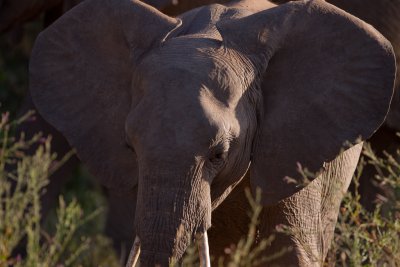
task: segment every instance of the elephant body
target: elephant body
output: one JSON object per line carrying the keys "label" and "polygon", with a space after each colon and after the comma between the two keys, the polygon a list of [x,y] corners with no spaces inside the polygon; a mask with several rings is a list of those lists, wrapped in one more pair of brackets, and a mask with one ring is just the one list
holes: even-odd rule
{"label": "elephant body", "polygon": [[[363,140],[372,135],[383,122],[392,97],[395,70],[393,52],[389,43],[376,31],[361,21],[322,1],[290,3],[278,7],[267,1],[246,0],[197,8],[173,19],[138,1],[120,0],[87,0],[57,21],[38,37],[30,65],[30,89],[35,105],[43,117],[66,137],[88,168],[109,191],[111,209],[107,225],[108,232],[121,244],[130,245],[135,235],[140,239],[141,253],[140,258],[141,266],[165,266],[179,259],[194,236],[204,236],[209,230],[211,254],[221,255],[224,248],[246,233],[248,208],[243,191],[246,186],[262,189],[263,211],[259,228],[261,238],[268,237],[281,224],[289,225],[290,236],[278,235],[269,252],[274,253],[284,247],[294,248],[289,254],[276,260],[276,264],[291,264],[297,266],[319,266],[325,257],[331,240],[341,199],[349,184],[360,154]],[[310,184],[305,183],[297,172],[300,165],[318,174]],[[341,147],[350,141],[344,152]]]}

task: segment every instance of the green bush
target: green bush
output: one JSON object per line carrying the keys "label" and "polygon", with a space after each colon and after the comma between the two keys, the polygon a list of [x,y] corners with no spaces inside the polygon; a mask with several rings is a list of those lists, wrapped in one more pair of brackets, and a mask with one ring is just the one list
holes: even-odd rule
{"label": "green bush", "polygon": [[[386,153],[384,158],[378,157],[371,148],[369,144],[365,144],[363,151],[363,156],[360,161],[357,170],[353,180],[355,187],[355,192],[347,194],[342,204],[336,229],[335,237],[332,246],[327,262],[328,266],[348,266],[364,266],[395,267],[400,266],[400,200],[399,196],[400,192],[400,151],[398,150],[394,156]],[[376,168],[378,174],[375,178],[381,185],[386,187],[386,196],[381,197],[384,201],[377,205],[373,212],[368,212],[360,203],[361,196],[358,192],[359,182],[363,169],[366,164],[370,164]]]}
{"label": "green bush", "polygon": [[[97,203],[88,203],[100,193],[93,193],[90,198],[78,197],[88,193],[81,189],[77,192],[63,192],[71,199],[67,202],[60,196],[57,210],[48,230],[42,226],[40,199],[48,182],[48,178],[71,154],[67,155],[65,159],[57,163],[55,154],[51,152],[50,140],[42,138],[40,134],[34,136],[32,140],[26,140],[23,135],[17,138],[12,133],[16,125],[30,116],[30,113],[18,121],[10,122],[6,112],[0,119],[0,266],[36,266],[120,266],[116,256],[112,252],[110,241],[101,234],[101,227],[84,227],[94,222],[104,221],[104,213],[101,208],[91,212],[84,212],[82,206],[89,206],[91,211]],[[384,158],[377,157],[367,143],[353,181],[356,189],[353,193],[347,193],[341,207],[332,246],[324,266],[385,266],[392,267],[400,266],[400,151],[393,155],[385,154]],[[267,257],[262,253],[272,241],[273,237],[255,243],[259,216],[262,208],[259,204],[260,192],[253,198],[248,190],[246,193],[252,208],[250,215],[251,220],[248,233],[231,249],[231,253],[224,259],[220,259],[218,266],[239,267],[250,267],[284,255],[285,249],[278,254]],[[378,172],[376,179],[385,189],[386,195],[380,198],[384,200],[379,204],[374,212],[368,212],[360,203],[360,196],[357,190],[363,169],[366,164],[372,164]],[[193,246],[188,249],[187,254],[182,263],[184,267],[198,266],[197,248]],[[39,146],[33,155],[25,154],[26,149],[34,145]],[[26,256],[18,254],[22,247],[26,248]],[[82,203],[69,196],[75,194]],[[77,190],[73,185],[70,191]]]}
{"label": "green bush", "polygon": [[[94,248],[97,252],[106,249],[110,251],[109,242],[100,236],[95,237],[96,246],[90,247],[94,239],[75,235],[79,227],[87,223],[99,215],[103,211],[99,209],[85,216],[79,204],[74,200],[67,204],[60,196],[54,233],[50,234],[41,227],[41,211],[40,198],[43,193],[48,182],[48,178],[70,155],[69,153],[61,162],[56,162],[56,155],[51,152],[50,139],[44,140],[40,134],[35,135],[32,140],[25,140],[23,135],[17,139],[12,134],[13,128],[31,115],[30,114],[15,122],[10,122],[6,112],[2,117],[0,123],[0,266],[30,266],[34,267],[61,266],[77,266],[86,261],[86,266],[102,266],[92,261],[95,259],[99,262],[117,265],[115,259],[109,251],[106,255],[112,256],[93,257],[95,252],[85,253]],[[25,153],[28,147],[39,144],[35,153],[31,155]],[[22,246],[26,248],[26,256],[15,255],[15,251],[21,250]],[[85,254],[90,255],[91,260],[85,258]]]}

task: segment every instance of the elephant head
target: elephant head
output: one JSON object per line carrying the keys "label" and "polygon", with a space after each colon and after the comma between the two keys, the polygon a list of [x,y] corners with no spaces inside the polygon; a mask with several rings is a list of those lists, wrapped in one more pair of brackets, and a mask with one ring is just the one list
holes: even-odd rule
{"label": "elephant head", "polygon": [[141,248],[140,266],[166,266],[172,261],[179,259],[194,236],[206,232],[211,225],[211,213],[249,170],[252,186],[263,189],[263,205],[271,204],[301,189],[298,183],[287,183],[287,175],[298,181],[297,162],[315,172],[337,156],[346,140],[355,143],[370,136],[384,120],[391,100],[395,68],[392,47],[380,34],[367,24],[320,0],[291,3],[277,7],[254,2],[253,11],[235,6],[212,5],[184,14],[179,19],[169,17],[136,0],[87,0],[66,14],[37,38],[30,64],[30,90],[36,106],[43,117],[64,134],[88,168],[105,186],[122,190],[138,187],[135,225]]}

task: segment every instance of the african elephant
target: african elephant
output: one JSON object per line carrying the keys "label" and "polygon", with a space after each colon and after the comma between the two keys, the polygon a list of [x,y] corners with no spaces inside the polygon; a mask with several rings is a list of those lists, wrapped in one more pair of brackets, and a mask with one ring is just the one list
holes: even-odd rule
{"label": "african elephant", "polygon": [[[101,183],[115,192],[131,192],[128,205],[132,210],[120,224],[126,240],[136,238],[141,254],[132,253],[131,260],[139,256],[141,266],[165,266],[180,259],[188,245],[195,236],[204,245],[207,241],[207,231],[222,220],[235,220],[238,214],[217,212],[232,195],[242,204],[243,196],[241,182],[248,182],[253,189],[261,188],[264,209],[259,230],[261,238],[267,236],[282,222],[299,231],[288,237],[279,237],[269,250],[274,251],[283,246],[293,246],[293,251],[278,262],[300,266],[318,266],[325,256],[331,239],[340,201],[350,181],[359,157],[363,141],[374,133],[384,121],[391,101],[396,68],[393,51],[389,42],[373,28],[360,20],[321,0],[292,2],[278,7],[267,1],[247,0],[221,5],[205,6],[172,18],[139,1],[133,0],[86,0],[54,23],[38,37],[30,61],[30,89],[34,103],[43,117],[64,135],[82,160]],[[298,172],[299,164],[318,174],[310,184],[304,182]],[[210,244],[212,251],[217,251],[218,234],[213,234]],[[208,265],[208,251],[201,251],[204,266]]]}

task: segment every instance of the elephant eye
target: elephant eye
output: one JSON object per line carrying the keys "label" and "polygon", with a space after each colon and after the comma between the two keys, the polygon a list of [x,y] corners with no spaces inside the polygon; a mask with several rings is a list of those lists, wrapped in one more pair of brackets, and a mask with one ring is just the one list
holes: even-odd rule
{"label": "elephant eye", "polygon": [[210,162],[215,163],[213,164],[222,163],[226,160],[228,152],[224,152],[220,151],[221,152],[217,152],[213,154],[214,155],[209,158]]}
{"label": "elephant eye", "polygon": [[226,155],[226,153],[222,152],[215,154],[215,158],[218,159],[224,159]]}

